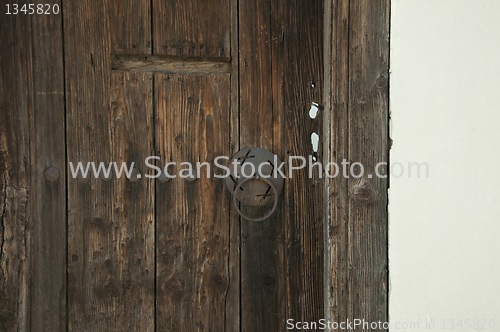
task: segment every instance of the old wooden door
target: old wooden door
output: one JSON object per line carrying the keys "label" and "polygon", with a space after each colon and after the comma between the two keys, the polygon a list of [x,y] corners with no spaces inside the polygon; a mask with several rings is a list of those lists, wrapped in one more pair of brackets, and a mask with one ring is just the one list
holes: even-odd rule
{"label": "old wooden door", "polygon": [[[231,196],[220,179],[202,177],[196,180],[147,178],[156,172],[145,164],[146,157],[158,155],[161,168],[166,162],[209,162],[213,167],[216,156],[231,156],[243,147],[263,147],[281,157],[314,155],[320,162],[359,161],[367,168],[388,159],[387,128],[388,22],[389,0],[168,0],[106,1],[84,0],[46,1],[51,14],[6,14],[7,1],[2,1],[0,29],[2,47],[0,93],[1,238],[0,265],[0,331],[281,331],[289,327],[286,321],[313,322],[324,318],[338,322],[356,318],[372,321],[387,321],[387,254],[386,179],[368,177],[327,179],[303,170],[286,179],[276,214],[264,222],[252,223],[240,218],[231,206]],[[73,177],[70,165],[78,163],[136,163],[132,177]],[[310,134],[319,134],[319,148],[314,152]],[[308,115],[314,102],[321,112],[314,119]]]}

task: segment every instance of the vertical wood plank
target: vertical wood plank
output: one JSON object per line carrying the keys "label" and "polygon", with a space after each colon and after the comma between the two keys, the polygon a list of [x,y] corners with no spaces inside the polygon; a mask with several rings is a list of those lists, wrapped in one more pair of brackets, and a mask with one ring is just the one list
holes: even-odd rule
{"label": "vertical wood plank", "polygon": [[[142,178],[135,181],[126,178],[124,174],[118,179],[113,171],[112,179],[92,178],[86,180],[69,177],[68,186],[68,253],[69,330],[87,330],[98,331],[113,330],[153,331],[155,327],[154,320],[154,180],[145,177],[149,170],[144,163],[146,157],[153,155],[153,140],[152,73],[111,73],[110,51],[121,52],[148,51],[148,33],[124,21],[141,22],[144,27],[150,26],[149,18],[150,2],[144,0],[134,5],[119,6],[118,2],[96,2],[90,1],[64,1],[65,15],[64,19],[66,67],[68,162],[80,162],[114,162],[132,164],[140,171]],[[119,15],[111,12],[118,8],[123,8]]]}
{"label": "vertical wood plank", "polygon": [[[240,55],[239,59],[240,75],[240,148],[251,147],[262,147],[278,154],[280,158],[286,158],[281,153],[281,147],[275,152],[274,136],[281,137],[283,123],[279,121],[284,113],[282,94],[282,59],[277,57],[284,54],[272,50],[283,48],[283,24],[280,8],[281,3],[276,0],[260,0],[256,1],[239,1],[239,43]],[[284,263],[285,220],[283,212],[283,193],[276,213],[263,222],[253,223],[241,219],[241,331],[278,331],[285,329],[286,295],[286,279]],[[263,208],[242,207],[242,211],[247,215],[258,214]],[[277,148],[281,140],[275,144]]]}
{"label": "vertical wood plank", "polygon": [[[328,114],[330,122],[329,145],[328,159],[341,167],[343,159],[349,160],[349,125],[348,121],[349,87],[349,0],[334,1],[331,10],[331,39],[326,47],[330,48],[330,63],[326,64],[331,75],[326,90],[326,98],[330,98],[329,103],[331,108]],[[328,180],[328,198],[329,224],[327,228],[328,263],[325,268],[328,275],[325,294],[328,300],[328,306],[325,315],[332,321],[345,321],[348,317],[352,317],[349,302],[349,267],[348,263],[349,233],[349,202],[348,179],[339,174],[336,178]],[[330,174],[334,174],[335,169],[330,166]]]}
{"label": "vertical wood plank", "polygon": [[230,51],[230,2],[227,0],[210,0],[200,1],[194,0],[172,1],[153,0],[153,8],[154,54],[161,54],[198,57],[229,57]]}
{"label": "vertical wood plank", "polygon": [[[226,319],[224,331],[239,331],[241,319],[240,301],[240,226],[239,215],[229,206],[228,208],[230,233],[229,246],[229,283],[228,296],[226,302]],[[239,150],[239,125],[240,121],[239,114],[239,51],[239,37],[238,33],[239,27],[238,16],[238,6],[239,0],[230,0],[231,20],[230,34],[231,38],[231,52],[230,101],[231,105],[230,110],[230,141],[228,158],[232,156]],[[227,191],[227,188],[222,189]]]}
{"label": "vertical wood plank", "polygon": [[378,178],[373,172],[371,179],[368,174],[374,171],[378,162],[388,162],[388,118],[389,22],[390,1],[386,0],[351,0],[350,6],[349,69],[349,159],[351,163],[358,161],[369,171],[360,179],[350,177],[348,183],[350,197],[349,226],[349,296],[352,307],[351,317],[363,317],[368,321],[387,321],[387,296],[388,288],[387,197],[388,179]]}
{"label": "vertical wood plank", "polygon": [[201,177],[190,182],[179,177],[179,172],[186,167],[180,162],[189,162],[196,167],[196,163],[208,162],[214,172],[214,157],[228,155],[230,138],[230,74],[196,75],[160,75],[156,76],[157,97],[156,144],[162,162],[177,162],[177,167],[170,166],[168,172],[178,177],[166,183],[158,184],[157,191],[157,292],[157,324],[160,329],[169,331],[220,330],[225,326],[235,326],[231,321],[239,317],[225,317],[232,275],[229,247],[232,235],[229,222],[229,197],[221,179],[214,178],[212,173],[207,179],[206,168],[202,168]]}
{"label": "vertical wood plank", "polygon": [[[29,331],[29,282],[28,278],[29,260],[29,243],[30,239],[29,228],[31,207],[29,198],[30,174],[30,135],[29,120],[30,108],[29,79],[31,47],[30,40],[29,19],[24,15],[7,15],[3,12],[0,16],[0,34],[2,42],[0,57],[0,299],[0,331]],[[2,1],[2,7],[7,2]]]}
{"label": "vertical wood plank", "polygon": [[331,304],[329,314],[331,319],[339,321],[361,317],[367,321],[387,321],[387,195],[388,181],[374,174],[376,163],[388,161],[388,106],[389,18],[390,4],[388,0],[373,1],[355,0],[337,2],[333,7],[333,28],[331,98],[332,111],[330,117],[334,132],[331,139],[330,154],[338,164],[344,159],[350,162],[361,162],[365,170],[364,176],[358,179],[351,177],[347,179],[338,178],[330,182],[330,202],[331,224],[329,229],[330,275],[332,286],[328,291]]}
{"label": "vertical wood plank", "polygon": [[129,1],[111,0],[109,3],[109,33],[111,37],[111,53],[116,54],[152,54],[151,17],[151,10],[150,1],[143,0],[137,1]]}
{"label": "vertical wood plank", "polygon": [[[316,133],[322,143],[323,131],[323,119],[321,107],[323,103],[323,18],[324,0],[313,0],[307,1],[296,0],[285,2],[284,29],[283,81],[284,104],[282,120],[283,141],[275,148],[281,147],[282,156],[302,156],[307,159],[307,166],[311,168],[309,158],[315,157],[311,161],[323,163],[322,146],[320,142],[317,152],[313,150],[311,134]],[[324,308],[323,295],[323,253],[324,209],[323,174],[317,165],[310,174],[307,168],[294,172],[293,178],[289,177],[285,183],[284,199],[286,200],[285,216],[286,224],[286,249],[285,262],[287,278],[287,308],[286,319],[293,319],[297,321],[317,321],[323,317]],[[312,103],[317,103],[319,111],[315,119],[310,119],[309,112]]]}
{"label": "vertical wood plank", "polygon": [[[32,124],[31,164],[32,170],[31,183],[33,190],[31,194],[32,212],[30,263],[32,267],[31,279],[32,285],[30,300],[31,329],[43,331],[66,331],[66,211],[65,120],[62,23],[62,15],[31,15],[32,39],[32,68],[33,112],[30,117]],[[53,181],[46,179],[44,173],[50,167],[55,167],[60,175]],[[46,4],[62,6],[59,0],[49,0]]]}
{"label": "vertical wood plank", "polygon": [[273,0],[260,0],[256,1],[241,1],[239,13],[240,32],[239,37],[240,59],[240,139],[241,147],[261,147],[271,150],[273,146],[273,87],[271,86],[273,70],[272,66],[271,21],[271,5]]}
{"label": "vertical wood plank", "polygon": [[[268,148],[285,160],[290,156],[308,156],[313,154],[310,137],[313,131],[322,136],[322,115],[312,121],[307,115],[312,102],[322,104],[323,78],[323,23],[322,19],[323,5],[321,1],[274,1],[246,2],[240,4],[240,84],[241,146],[257,146]],[[242,220],[242,330],[279,330],[285,328],[286,319],[317,321],[323,314],[323,224],[324,218],[322,181],[318,173],[309,180],[307,169],[295,173],[294,178],[286,181],[278,212],[265,222],[254,224]],[[321,162],[322,155],[318,152],[315,157]]]}
{"label": "vertical wood plank", "polygon": [[[157,196],[161,204],[157,204],[157,324],[159,328],[170,330],[239,330],[239,230],[238,219],[230,215],[230,199],[221,179],[208,179],[204,176],[190,183],[180,177],[158,185]],[[181,169],[180,162],[185,161],[194,163],[208,161],[213,166],[214,158],[221,155],[230,156],[237,144],[238,131],[237,56],[237,1],[166,1],[153,0],[153,21],[154,53],[190,57],[217,58],[232,58],[231,74],[194,75],[156,75],[155,80],[157,108],[156,133],[156,149],[164,163],[171,161],[178,162],[179,168],[170,168],[171,172],[177,172]]]}

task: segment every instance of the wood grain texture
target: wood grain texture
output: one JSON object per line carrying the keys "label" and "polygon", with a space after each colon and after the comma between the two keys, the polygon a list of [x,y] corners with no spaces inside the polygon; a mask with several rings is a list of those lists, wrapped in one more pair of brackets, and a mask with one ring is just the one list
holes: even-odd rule
{"label": "wood grain texture", "polygon": [[225,314],[230,290],[237,291],[229,277],[235,273],[229,269],[235,264],[230,259],[229,247],[232,235],[229,220],[229,210],[230,202],[222,179],[214,178],[212,173],[207,179],[206,168],[202,168],[201,177],[189,183],[177,175],[185,166],[179,162],[201,163],[208,162],[214,172],[214,157],[227,156],[229,152],[230,130],[230,74],[212,75],[164,75],[158,74],[154,85],[157,89],[156,148],[163,162],[177,161],[177,167],[169,166],[169,173],[178,177],[157,186],[157,326],[160,331],[187,331],[204,330],[213,331],[222,330],[224,326],[234,326],[233,320],[239,319]]}
{"label": "wood grain texture", "polygon": [[[228,207],[230,240],[229,238],[229,255],[228,259],[229,269],[229,286],[225,309],[226,315],[226,319],[224,331],[239,331],[241,322],[240,285],[240,223],[239,216],[231,207]],[[238,16],[238,4],[239,0],[230,0],[230,7],[231,19],[230,23],[231,49],[231,53],[230,100],[231,104],[230,111],[230,136],[228,156],[234,155],[239,149],[239,64],[239,38],[238,31],[239,27]]]}
{"label": "wood grain texture", "polygon": [[230,5],[229,0],[211,0],[199,1],[195,0],[171,1],[153,0],[153,18],[154,54],[163,54],[185,56],[208,57],[228,57],[230,53]]}
{"label": "wood grain texture", "polygon": [[200,74],[223,73],[227,73],[231,71],[231,64],[230,59],[220,58],[210,58],[190,57],[162,55],[130,55],[112,55],[112,70],[143,72],[152,72],[176,74]]}
{"label": "wood grain texture", "polygon": [[[388,162],[388,121],[389,117],[388,90],[389,60],[389,18],[390,2],[386,0],[358,0],[350,2],[350,33],[349,80],[350,84],[349,113],[349,162],[361,162],[367,170],[375,170],[375,166],[380,162]],[[369,321],[387,321],[388,268],[387,215],[387,197],[388,179],[382,179],[374,176],[370,179],[366,173],[361,179],[351,177],[349,181],[350,207],[349,257],[350,257],[349,297],[352,304],[352,317],[364,317]],[[357,192],[360,188],[368,194],[360,200]]]}
{"label": "wood grain texture", "polygon": [[[388,268],[387,263],[387,179],[375,177],[374,171],[376,163],[388,161],[388,117],[389,16],[390,4],[387,0],[372,1],[354,0],[337,2],[333,7],[332,14],[333,37],[331,71],[332,110],[330,114],[333,133],[330,143],[330,154],[333,160],[339,162],[346,158],[350,163],[361,162],[365,169],[364,176],[358,179],[353,178],[330,181],[332,199],[330,203],[331,223],[329,230],[330,276],[331,288],[327,291],[332,304],[328,313],[333,320],[360,318],[370,321],[387,321]],[[350,83],[339,87],[338,82]]]}
{"label": "wood grain texture", "polygon": [[[134,183],[122,175],[118,180],[115,173],[112,179],[93,178],[85,180],[68,178],[68,256],[69,330],[107,331],[111,330],[130,331],[154,331],[154,224],[154,181],[145,177],[147,170],[144,159],[153,154],[153,129],[152,74],[111,72],[111,49],[128,51],[136,45],[138,50],[147,50],[147,41],[138,29],[127,28],[122,31],[128,36],[120,38],[108,33],[115,19],[145,20],[144,26],[148,26],[148,17],[134,17],[149,12],[150,1],[140,1],[141,10],[120,13],[124,16],[115,17],[109,13],[114,7],[112,2],[96,2],[90,1],[64,1],[64,8],[67,108],[67,153],[69,162],[126,162],[129,166],[133,161],[143,177]],[[134,44],[123,46],[124,41]]]}
{"label": "wood grain texture", "polygon": [[0,300],[0,331],[29,331],[30,318],[29,311],[29,264],[30,236],[29,232],[30,214],[29,193],[31,167],[30,166],[30,140],[29,115],[32,105],[30,100],[29,85],[31,48],[30,39],[29,21],[25,15],[7,15],[2,13],[0,17],[0,34],[2,42],[0,57]]}
{"label": "wood grain texture", "polygon": [[109,30],[106,32],[110,34],[111,42],[111,53],[116,54],[139,54],[143,55],[152,53],[151,5],[150,0],[122,1],[120,0],[108,0]]}
{"label": "wood grain texture", "polygon": [[[266,147],[285,160],[290,156],[308,156],[313,154],[310,137],[313,131],[322,136],[322,115],[313,120],[307,117],[311,102],[322,103],[323,65],[323,24],[322,19],[323,5],[321,1],[259,1],[240,3],[240,124],[241,147],[252,146]],[[322,182],[317,175],[310,179],[306,170],[294,173],[294,179],[287,179],[277,213],[262,223],[254,224],[242,221],[241,277],[242,281],[242,330],[284,330],[286,318],[298,321],[317,320],[323,316],[323,223],[324,219]],[[315,155],[321,160],[321,152]]]}
{"label": "wood grain texture", "polygon": [[[284,331],[286,319],[312,322],[325,316],[333,321],[362,318],[368,321],[387,321],[387,180],[367,176],[379,161],[388,162],[388,125],[389,0],[343,0],[325,3],[317,0],[195,1],[62,1],[63,15],[0,15],[0,102],[0,331],[84,331],[191,331],[195,330],[232,331]],[[320,135],[318,161],[362,162],[367,173],[360,179],[339,177],[327,181],[326,191],[316,169],[312,180],[304,169],[286,181],[276,214],[262,223],[250,223],[237,217],[222,179],[204,178],[189,182],[179,178],[163,183],[144,177],[150,171],[144,163],[145,157],[157,154],[164,161],[210,162],[213,171],[215,156],[230,156],[241,148],[255,146],[267,148],[286,160],[290,155],[312,155],[311,132]],[[133,162],[143,177],[135,183],[127,179],[73,179],[64,154],[69,162]],[[312,101],[332,110],[311,120],[307,114]],[[44,170],[56,166],[61,175],[53,182],[45,180]],[[262,213],[262,209],[244,209],[244,213]],[[324,232],[326,202],[329,221]],[[64,23],[64,49],[60,24]],[[66,72],[63,76],[63,50]]]}
{"label": "wood grain texture", "polygon": [[[30,115],[31,125],[31,185],[32,189],[30,197],[32,206],[30,262],[32,270],[30,300],[31,330],[48,331],[66,331],[66,184],[65,117],[62,26],[62,15],[31,15],[32,45],[32,88],[33,107]],[[54,181],[48,181],[43,174],[48,167],[56,167],[60,176]],[[61,5],[59,1],[51,0],[46,2],[52,6],[56,4]]]}
{"label": "wood grain texture", "polygon": [[[260,0],[256,1],[239,1],[239,45],[240,55],[239,59],[240,75],[240,148],[251,147],[261,147],[277,153],[280,158],[284,158],[279,151],[274,151],[273,134],[280,135],[282,123],[273,123],[274,116],[279,117],[284,110],[282,106],[282,71],[278,68],[283,65],[278,53],[273,53],[274,48],[283,48],[283,20],[279,21],[278,11],[273,14],[271,8],[278,9],[279,1]],[[257,223],[241,220],[241,331],[279,331],[285,329],[286,295],[286,278],[284,262],[285,225],[283,199],[282,195],[276,212],[267,220]],[[263,208],[242,207],[243,214],[250,216],[261,216]]]}
{"label": "wood grain texture", "polygon": [[[329,18],[325,20],[331,24],[331,39],[327,40],[330,58],[330,63],[326,65],[331,81],[327,82],[325,98],[329,98],[329,114],[330,135],[327,139],[328,143],[328,159],[340,166],[343,159],[348,159],[349,151],[349,125],[348,121],[349,85],[349,1],[335,1],[332,5]],[[328,249],[327,253],[328,257],[325,267],[325,274],[327,274],[325,291],[327,300],[326,316],[332,321],[343,321],[351,316],[349,300],[349,267],[348,263],[349,235],[349,202],[348,179],[338,175],[335,179],[327,180],[328,190],[328,196],[329,223],[327,228],[328,236],[327,241]],[[331,166],[330,174],[336,171]]]}
{"label": "wood grain texture", "polygon": [[[323,117],[321,109],[323,94],[323,0],[299,1],[286,1],[284,19],[283,90],[284,112],[282,125],[283,139],[276,148],[281,147],[282,156],[302,156],[308,159],[314,157],[317,162],[323,162],[322,145],[320,142],[317,153],[312,149],[311,134],[316,133],[319,137],[319,143],[323,138]],[[286,227],[286,246],[285,259],[287,279],[287,308],[286,319],[293,319],[297,321],[316,321],[323,318],[324,307],[323,295],[324,291],[323,278],[323,235],[325,218],[324,211],[323,175],[317,165],[310,174],[307,169],[298,171],[288,178],[285,184],[284,198],[286,203],[285,213]],[[320,110],[315,119],[310,118],[309,111],[313,102],[319,105]]]}

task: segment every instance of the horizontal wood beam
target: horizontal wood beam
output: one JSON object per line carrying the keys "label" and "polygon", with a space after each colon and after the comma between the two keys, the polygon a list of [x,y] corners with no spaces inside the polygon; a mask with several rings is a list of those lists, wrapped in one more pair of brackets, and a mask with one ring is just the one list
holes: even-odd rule
{"label": "horizontal wood beam", "polygon": [[111,62],[112,70],[142,72],[153,72],[173,74],[200,74],[229,73],[231,70],[231,63],[229,58],[216,58],[194,57],[175,56],[165,55],[143,55],[127,54],[125,55],[111,55]]}

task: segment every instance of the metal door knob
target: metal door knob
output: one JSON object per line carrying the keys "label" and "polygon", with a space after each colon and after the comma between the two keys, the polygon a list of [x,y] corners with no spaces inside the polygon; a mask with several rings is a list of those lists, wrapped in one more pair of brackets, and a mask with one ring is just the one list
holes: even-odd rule
{"label": "metal door knob", "polygon": [[[283,187],[284,182],[284,178],[280,172],[275,171],[275,167],[281,165],[281,160],[274,154],[268,150],[261,148],[245,148],[236,153],[231,160],[229,165],[230,173],[226,180],[227,187],[233,196],[233,205],[240,216],[247,220],[256,222],[265,220],[271,216],[276,210],[279,196]],[[244,205],[255,206],[264,206],[274,202],[272,209],[265,216],[258,218],[251,218],[243,214],[238,205],[238,201]]]}

